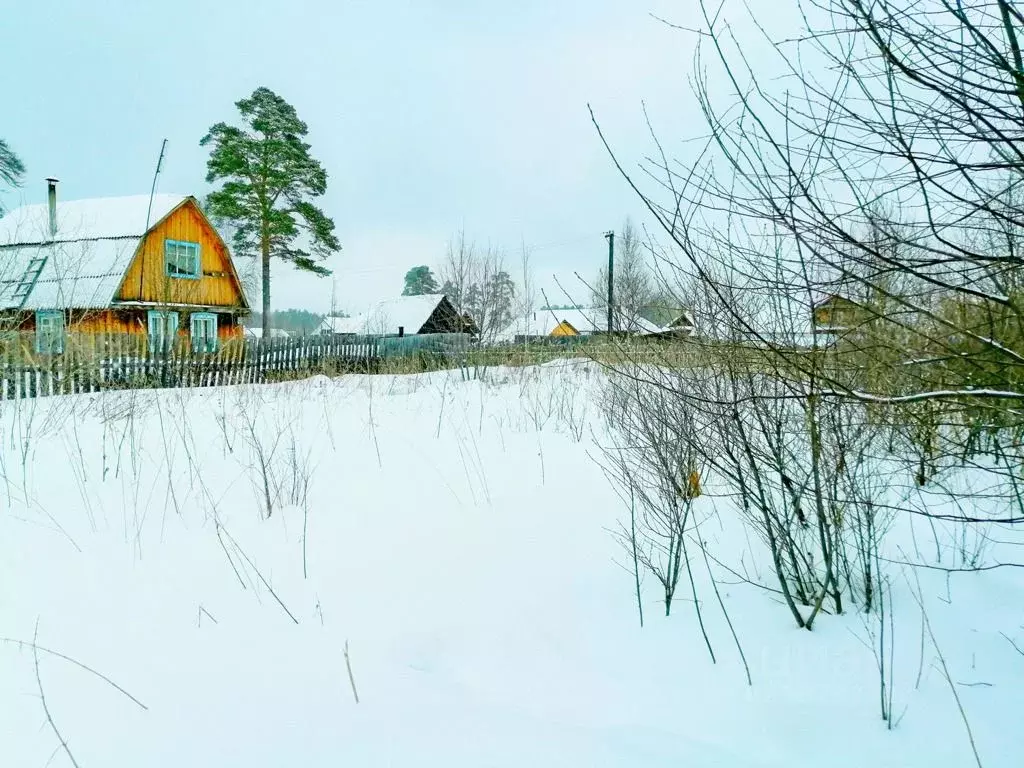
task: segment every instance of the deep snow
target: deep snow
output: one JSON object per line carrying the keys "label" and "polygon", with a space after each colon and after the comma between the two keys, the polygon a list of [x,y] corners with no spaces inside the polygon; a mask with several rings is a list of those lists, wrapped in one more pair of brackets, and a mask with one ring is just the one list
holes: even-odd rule
{"label": "deep snow", "polygon": [[[630,565],[611,533],[626,510],[596,460],[606,439],[599,398],[601,375],[583,362],[517,370],[490,369],[483,380],[466,381],[459,371],[407,377],[347,377],[259,387],[105,394],[0,404],[0,766],[71,765],[43,711],[40,686],[53,722],[80,766],[508,766],[966,766],[974,763],[964,724],[929,640],[921,654],[921,615],[903,571],[893,567],[896,729],[888,732],[878,713],[878,674],[868,639],[875,619],[823,616],[813,632],[800,631],[770,594],[715,571],[752,671],[750,688],[701,562],[693,564],[718,664],[711,664],[684,586],[666,620],[653,579],[644,583],[646,627],[638,626]],[[928,614],[986,767],[1020,765],[1024,742],[1019,723],[1024,661],[1001,632],[1024,648],[1021,571],[1006,567],[978,574],[919,573]],[[734,568],[767,562],[727,521],[704,532],[717,556]],[[269,456],[268,463],[282,487],[272,515],[265,520],[260,455]],[[37,632],[37,645],[66,655],[108,677],[147,709],[81,667],[26,644]],[[359,700],[356,704],[345,663],[346,642]]]}

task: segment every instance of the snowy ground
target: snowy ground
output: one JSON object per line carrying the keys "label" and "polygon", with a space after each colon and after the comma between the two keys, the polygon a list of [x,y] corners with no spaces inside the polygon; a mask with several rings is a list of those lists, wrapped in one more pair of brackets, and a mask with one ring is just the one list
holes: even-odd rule
{"label": "snowy ground", "polygon": [[[683,586],[671,619],[662,617],[655,583],[645,583],[646,627],[639,629],[631,576],[610,532],[625,511],[596,461],[604,429],[597,398],[601,377],[582,363],[489,372],[485,380],[464,381],[459,371],[414,377],[354,377],[251,388],[105,394],[0,405],[0,766],[73,765],[98,767],[275,766],[969,766],[975,763],[962,717],[930,640],[922,651],[920,611],[905,578],[894,572],[895,706],[900,725],[888,732],[879,716],[878,676],[865,619],[857,615],[821,618],[813,633],[799,630],[771,595],[719,573],[726,603],[751,667],[750,688],[718,606],[704,611],[718,664],[711,663]],[[1024,662],[1006,637],[1024,648],[1024,573],[1005,567],[979,574],[920,573],[929,618],[986,768],[1021,765],[1024,740],[1019,724]],[[754,564],[764,553],[723,530],[709,533],[716,553],[735,567]],[[261,464],[266,463],[276,504],[267,521]],[[711,596],[702,562],[696,572],[701,600]],[[358,702],[346,668],[346,643]]]}

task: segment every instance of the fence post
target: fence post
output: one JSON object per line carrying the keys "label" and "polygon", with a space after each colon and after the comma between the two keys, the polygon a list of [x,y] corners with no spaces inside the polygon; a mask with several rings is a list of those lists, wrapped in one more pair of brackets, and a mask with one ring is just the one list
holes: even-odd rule
{"label": "fence post", "polygon": [[[127,371],[130,355],[130,347],[131,337],[123,334],[120,334],[115,337],[108,334],[108,340],[110,342],[110,354],[117,362],[117,380],[130,382],[130,377]],[[112,343],[114,338],[117,338],[116,346]]]}
{"label": "fence post", "polygon": [[243,383],[240,374],[242,367],[241,363],[244,359],[245,340],[243,338],[239,340],[237,348],[233,348],[233,353],[231,357],[231,373],[229,373],[229,384],[239,384]]}

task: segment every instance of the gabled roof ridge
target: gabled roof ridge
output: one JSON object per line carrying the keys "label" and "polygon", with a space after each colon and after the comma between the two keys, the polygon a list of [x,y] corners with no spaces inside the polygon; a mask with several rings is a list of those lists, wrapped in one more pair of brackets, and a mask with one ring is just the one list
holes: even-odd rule
{"label": "gabled roof ridge", "polygon": [[[30,242],[4,243],[0,243],[0,250],[27,247],[40,247],[66,244],[99,242],[113,240],[137,240],[149,232],[138,235],[132,234],[94,237],[87,237],[63,240],[59,239],[55,240],[42,240]],[[151,226],[150,231],[155,227]]]}
{"label": "gabled roof ridge", "polygon": [[190,200],[199,201],[192,195],[162,193],[151,196],[147,194],[90,198],[58,201],[56,210],[57,230],[55,237],[49,235],[49,207],[47,203],[38,203],[21,206],[10,211],[0,219],[0,246],[23,246],[96,241],[101,240],[141,237],[151,230],[172,212]]}

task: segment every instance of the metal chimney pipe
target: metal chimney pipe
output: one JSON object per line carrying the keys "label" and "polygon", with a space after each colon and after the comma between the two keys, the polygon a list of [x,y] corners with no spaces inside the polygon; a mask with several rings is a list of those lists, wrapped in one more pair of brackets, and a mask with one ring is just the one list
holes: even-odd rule
{"label": "metal chimney pipe", "polygon": [[49,224],[49,231],[51,238],[56,236],[57,232],[57,198],[56,187],[59,180],[53,177],[49,177],[46,179],[48,186],[48,202]]}

